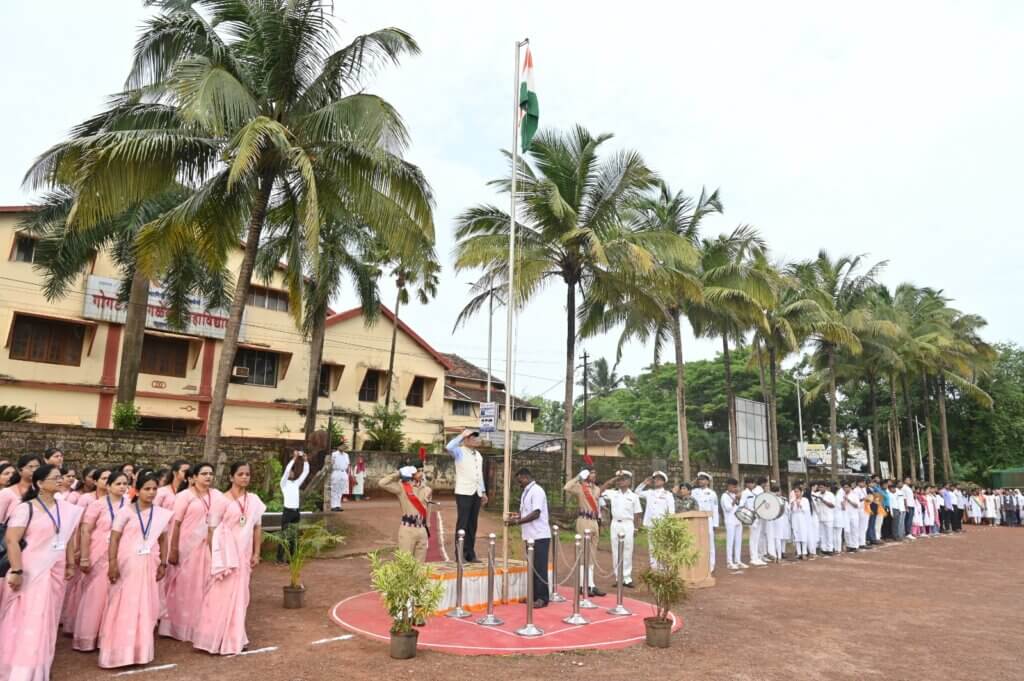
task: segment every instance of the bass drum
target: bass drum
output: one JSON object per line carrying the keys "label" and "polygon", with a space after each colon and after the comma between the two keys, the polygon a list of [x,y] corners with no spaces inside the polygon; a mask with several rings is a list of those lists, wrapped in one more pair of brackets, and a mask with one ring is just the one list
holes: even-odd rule
{"label": "bass drum", "polygon": [[743,526],[751,526],[757,517],[754,511],[748,507],[744,506],[739,508],[735,511],[735,516]]}
{"label": "bass drum", "polygon": [[775,520],[781,517],[785,511],[785,504],[781,498],[775,494],[766,492],[756,496],[754,500],[754,511],[758,518],[767,521]]}

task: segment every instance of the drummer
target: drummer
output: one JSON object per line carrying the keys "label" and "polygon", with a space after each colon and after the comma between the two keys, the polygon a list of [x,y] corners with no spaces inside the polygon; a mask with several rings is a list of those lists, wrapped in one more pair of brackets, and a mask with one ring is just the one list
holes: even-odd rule
{"label": "drummer", "polygon": [[718,497],[711,487],[712,480],[711,475],[705,472],[698,472],[696,480],[697,488],[692,491],[692,496],[698,504],[698,509],[709,513],[708,521],[709,537],[709,550],[710,572],[714,571],[716,562],[715,539],[715,529],[719,523],[719,506]]}

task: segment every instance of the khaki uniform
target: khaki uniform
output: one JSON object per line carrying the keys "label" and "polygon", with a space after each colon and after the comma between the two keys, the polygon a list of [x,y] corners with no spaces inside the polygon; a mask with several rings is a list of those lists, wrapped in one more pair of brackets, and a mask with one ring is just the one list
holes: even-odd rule
{"label": "khaki uniform", "polygon": [[589,585],[594,587],[594,568],[597,558],[597,548],[600,535],[599,514],[592,513],[592,508],[584,492],[584,485],[586,485],[595,503],[599,503],[601,489],[588,479],[587,481],[580,481],[579,477],[574,477],[563,488],[565,492],[575,495],[577,500],[578,512],[575,528],[577,534],[583,536],[585,530],[589,530],[591,534],[591,540]]}
{"label": "khaki uniform", "polygon": [[[410,552],[419,562],[425,562],[428,548],[428,536],[426,526],[426,519],[421,517],[418,510],[408,498],[400,480],[400,475],[396,472],[381,479],[378,483],[379,488],[396,495],[401,506],[403,518],[398,531],[398,549]],[[431,488],[425,485],[412,484],[412,491],[425,507],[431,496]]]}

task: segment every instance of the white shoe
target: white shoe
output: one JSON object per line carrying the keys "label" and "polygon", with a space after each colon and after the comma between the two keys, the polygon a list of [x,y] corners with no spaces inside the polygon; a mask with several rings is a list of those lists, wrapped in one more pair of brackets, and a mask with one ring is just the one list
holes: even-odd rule
{"label": "white shoe", "polygon": [[750,566],[741,562],[737,564],[737,567],[741,569],[748,569]]}
{"label": "white shoe", "polygon": [[727,568],[728,570],[732,570],[734,571],[739,569],[737,565],[733,564],[727,564]]}
{"label": "white shoe", "polygon": [[752,560],[750,565],[755,566],[766,566],[769,565],[765,562],[761,560],[755,560],[757,561]]}

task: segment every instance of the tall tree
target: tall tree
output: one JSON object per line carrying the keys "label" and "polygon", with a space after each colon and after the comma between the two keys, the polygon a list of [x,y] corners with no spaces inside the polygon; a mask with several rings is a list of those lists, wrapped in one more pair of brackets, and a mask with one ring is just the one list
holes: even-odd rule
{"label": "tall tree", "polygon": [[190,189],[186,199],[141,229],[138,241],[139,264],[146,272],[157,272],[175,250],[192,246],[220,270],[242,233],[243,253],[216,377],[203,455],[216,458],[219,478],[226,460],[217,447],[243,313],[267,214],[282,204],[294,203],[303,218],[305,243],[315,258],[321,227],[326,220],[355,213],[378,230],[433,236],[432,197],[420,170],[400,157],[409,136],[392,105],[364,91],[365,79],[378,68],[420,50],[408,33],[391,28],[364,35],[337,50],[331,3],[326,0],[156,0],[158,12],[148,20],[136,44],[134,61],[126,86],[135,102],[132,118],[118,129],[67,141],[44,153],[30,173],[30,184],[45,185],[68,176],[77,196],[68,222],[88,226],[183,181]]}

